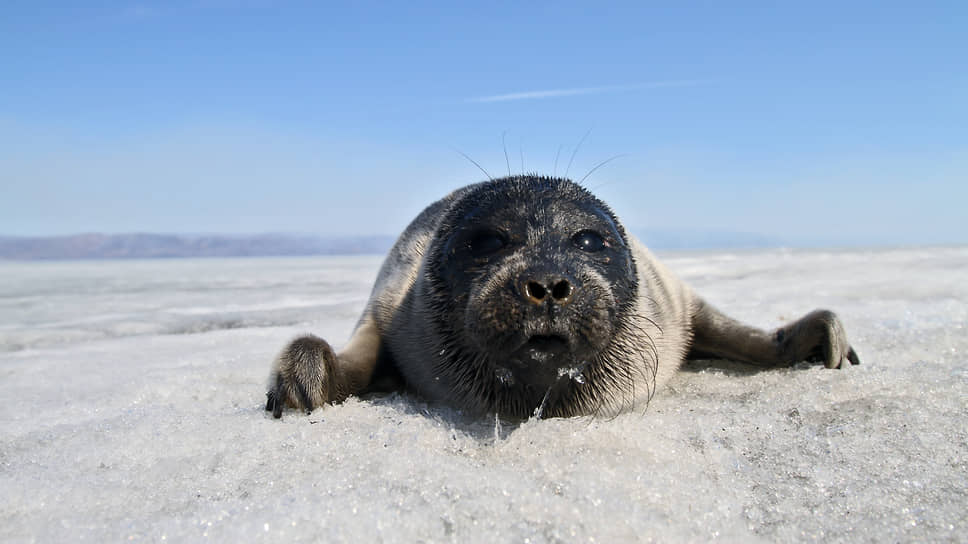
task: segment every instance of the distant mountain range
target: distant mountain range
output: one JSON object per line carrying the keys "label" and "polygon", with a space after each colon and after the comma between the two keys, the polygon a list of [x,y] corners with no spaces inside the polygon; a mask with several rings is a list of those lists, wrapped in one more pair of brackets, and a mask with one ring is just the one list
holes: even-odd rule
{"label": "distant mountain range", "polygon": [[[385,254],[396,240],[393,236],[326,237],[307,235],[271,234],[230,236],[224,235],[139,234],[87,234],[47,237],[0,237],[0,259],[17,260],[108,259],[135,259],[160,258],[287,256]],[[783,245],[780,241],[762,236],[728,232],[678,231],[647,230],[635,233],[649,246],[656,249],[763,248]]]}
{"label": "distant mountain range", "polygon": [[334,255],[383,254],[392,246],[395,238],[387,236],[338,237],[331,238],[303,235],[272,234],[231,236],[223,235],[122,234],[81,234],[65,236],[45,237],[0,237],[0,259],[25,260],[90,259],[132,259],[157,258]]}

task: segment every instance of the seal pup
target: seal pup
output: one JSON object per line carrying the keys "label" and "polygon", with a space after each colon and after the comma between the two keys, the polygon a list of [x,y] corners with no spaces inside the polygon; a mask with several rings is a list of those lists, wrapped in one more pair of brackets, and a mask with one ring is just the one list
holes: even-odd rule
{"label": "seal pup", "polygon": [[311,335],[297,338],[284,348],[272,364],[266,409],[279,419],[285,405],[307,411],[375,388],[408,389],[431,401],[440,401],[472,414],[496,413],[505,418],[550,417],[617,413],[651,397],[688,358],[722,358],[768,366],[788,365],[805,360],[821,362],[828,368],[860,363],[839,319],[829,310],[817,310],[771,333],[745,325],[713,308],[661,264],[639,241],[626,232],[610,208],[581,186],[567,179],[532,176],[512,176],[463,187],[429,206],[406,228],[384,261],[365,309],[348,343],[337,353],[326,341]]}

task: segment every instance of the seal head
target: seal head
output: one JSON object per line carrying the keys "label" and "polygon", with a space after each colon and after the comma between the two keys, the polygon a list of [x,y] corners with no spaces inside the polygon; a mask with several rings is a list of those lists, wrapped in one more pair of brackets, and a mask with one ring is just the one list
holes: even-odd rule
{"label": "seal head", "polygon": [[433,377],[466,406],[513,417],[528,417],[539,411],[545,416],[589,413],[633,374],[627,363],[615,357],[614,348],[623,321],[629,320],[637,295],[636,270],[625,232],[609,208],[579,185],[564,179],[514,176],[472,186],[446,210],[427,251],[422,276],[428,308],[441,345],[435,347]]}

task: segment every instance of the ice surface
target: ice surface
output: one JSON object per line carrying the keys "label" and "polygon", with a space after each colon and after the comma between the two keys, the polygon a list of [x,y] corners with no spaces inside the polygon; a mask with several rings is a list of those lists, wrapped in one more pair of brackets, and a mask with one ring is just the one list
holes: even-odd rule
{"label": "ice surface", "polygon": [[714,304],[749,323],[771,328],[820,306],[836,310],[864,364],[838,372],[810,366],[761,372],[736,364],[692,363],[643,410],[609,419],[532,420],[522,424],[466,420],[458,413],[398,395],[350,401],[306,415],[288,412],[277,422],[263,412],[265,380],[272,357],[292,336],[310,331],[340,343],[345,341],[367,297],[379,263],[377,258],[328,258],[0,264],[0,541],[251,541],[434,542],[805,541],[964,541],[968,535],[968,248],[861,251],[774,251],[668,254],[662,258]]}

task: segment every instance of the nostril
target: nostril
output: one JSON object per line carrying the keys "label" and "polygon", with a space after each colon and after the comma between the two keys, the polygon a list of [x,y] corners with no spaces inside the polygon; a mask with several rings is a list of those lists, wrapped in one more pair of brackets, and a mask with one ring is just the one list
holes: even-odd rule
{"label": "nostril", "polygon": [[561,280],[552,287],[551,295],[555,300],[564,301],[568,299],[572,292],[572,285],[566,280]]}
{"label": "nostril", "polygon": [[534,281],[530,281],[525,284],[525,293],[528,297],[537,301],[542,301],[546,297],[547,291],[545,287],[539,283]]}

